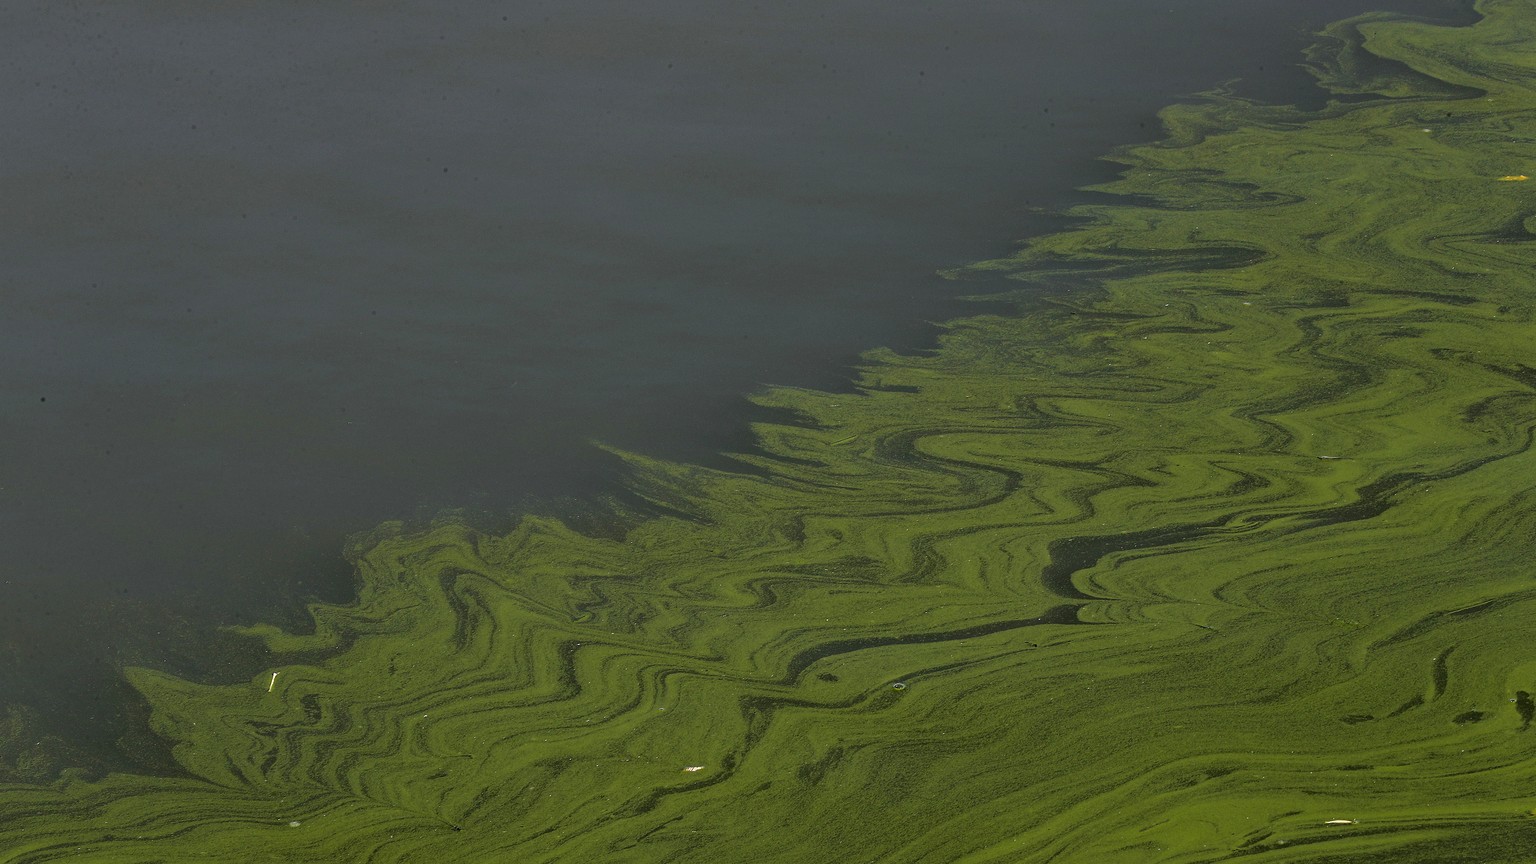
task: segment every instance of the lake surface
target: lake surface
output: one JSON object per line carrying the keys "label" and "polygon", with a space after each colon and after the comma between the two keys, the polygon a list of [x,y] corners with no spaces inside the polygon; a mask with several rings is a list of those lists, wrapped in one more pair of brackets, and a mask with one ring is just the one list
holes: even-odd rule
{"label": "lake surface", "polygon": [[1015,240],[1061,226],[1053,212],[1085,197],[1073,189],[1115,175],[1098,157],[1115,146],[1158,137],[1155,111],[1182,96],[1236,78],[1238,92],[1276,103],[1317,98],[1295,60],[1311,29],[1371,7],[1460,19],[1468,13],[1455,2],[1127,2],[781,3],[756,7],[674,2],[637,4],[583,2],[388,4],[322,10],[298,3],[8,4],[0,14],[5,68],[3,279],[0,508],[0,691],[79,741],[110,741],[121,723],[116,669],[138,663],[215,676],[203,646],[218,623],[297,620],[307,597],[345,598],[353,582],[338,553],[347,534],[453,507],[489,513],[569,507],[618,489],[620,463],[591,442],[698,463],[752,447],[745,395],[768,383],[837,389],[865,348],[926,348],[935,322],[977,310],[934,270],[1004,253]]}

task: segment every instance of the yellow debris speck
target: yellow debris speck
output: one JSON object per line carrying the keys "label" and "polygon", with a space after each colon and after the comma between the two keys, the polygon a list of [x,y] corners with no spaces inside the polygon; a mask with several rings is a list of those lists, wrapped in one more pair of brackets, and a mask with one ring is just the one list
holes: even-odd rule
{"label": "yellow debris speck", "polygon": [[1517,175],[1508,175],[1498,178],[1499,181],[1506,182],[1515,182],[1526,181],[1530,179],[1527,175],[1519,174]]}

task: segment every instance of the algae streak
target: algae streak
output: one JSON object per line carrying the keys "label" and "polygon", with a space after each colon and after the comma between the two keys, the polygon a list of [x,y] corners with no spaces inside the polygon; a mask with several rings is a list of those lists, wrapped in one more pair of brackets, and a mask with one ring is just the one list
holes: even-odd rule
{"label": "algae streak", "polygon": [[1057,270],[1102,272],[1093,294],[952,323],[938,350],[920,357],[872,354],[858,395],[779,390],[761,397],[800,419],[763,428],[753,477],[634,459],[638,489],[675,512],[604,540],[537,518],[500,537],[449,524],[418,535],[385,529],[357,546],[361,594],[356,605],[317,607],[315,636],[253,631],[293,661],[235,686],[200,686],[147,670],[131,671],[185,774],[0,787],[0,854],[5,862],[256,861],[311,862],[1212,862],[1536,861],[1536,639],[1536,452],[1536,180],[1536,83],[1536,0],[1484,0],[1480,24],[1454,29],[1372,17],[1337,25],[1311,57],[1339,101],[1314,114],[1220,98],[1167,111],[1168,141],[1121,152],[1120,203],[1082,209],[1086,224],[974,269],[1047,282]]}

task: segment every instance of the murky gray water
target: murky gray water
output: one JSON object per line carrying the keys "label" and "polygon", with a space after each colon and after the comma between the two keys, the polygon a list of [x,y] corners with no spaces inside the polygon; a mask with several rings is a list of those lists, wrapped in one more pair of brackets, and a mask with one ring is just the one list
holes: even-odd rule
{"label": "murky gray water", "polygon": [[1081,198],[1072,189],[1113,173],[1096,155],[1156,133],[1153,111],[1183,94],[1238,77],[1242,92],[1285,102],[1307,95],[1308,81],[1293,65],[1310,28],[1371,7],[1463,17],[1466,5],[1452,0],[1002,0],[707,3],[700,0],[315,4],[261,0],[237,4],[10,2],[0,9],[1,123],[0,462],[0,699],[36,705],[75,736],[100,735],[113,724],[112,668],[127,661],[197,669],[207,628],[220,622],[291,617],[305,596],[344,596],[348,581],[337,552],[346,533],[449,506],[506,511],[530,499],[579,498],[615,488],[616,465],[589,440],[694,461],[747,446],[745,393],[766,382],[836,387],[862,348],[925,345],[930,322],[968,311],[934,269],[1005,252],[1012,240],[1056,224],[1042,213]]}

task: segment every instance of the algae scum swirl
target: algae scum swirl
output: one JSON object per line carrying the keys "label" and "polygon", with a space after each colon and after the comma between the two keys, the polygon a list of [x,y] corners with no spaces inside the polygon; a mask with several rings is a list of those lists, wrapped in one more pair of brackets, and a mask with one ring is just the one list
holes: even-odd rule
{"label": "algae scum swirl", "polygon": [[670,512],[604,535],[535,517],[502,537],[447,523],[421,533],[386,528],[357,543],[358,602],[314,608],[315,634],[251,631],[290,662],[232,686],[203,686],[145,669],[130,670],[182,772],[0,786],[0,861],[532,862],[1424,862],[1536,860],[1536,571],[1531,548],[1536,516],[1536,180],[1536,64],[1536,0],[1483,0],[1479,24],[1448,28],[1375,16],[1335,25],[1311,56],[1334,101],[1314,113],[1217,97],[1166,112],[1169,139],[1118,154],[1127,169],[1080,226],[970,270],[1015,276],[1024,299],[1065,272],[1095,274],[1093,290],[951,323],[938,349],[923,356],[871,355],[854,395],[776,389],[759,398],[798,419],[759,428],[763,450],[740,475],[632,457],[637,489]]}

